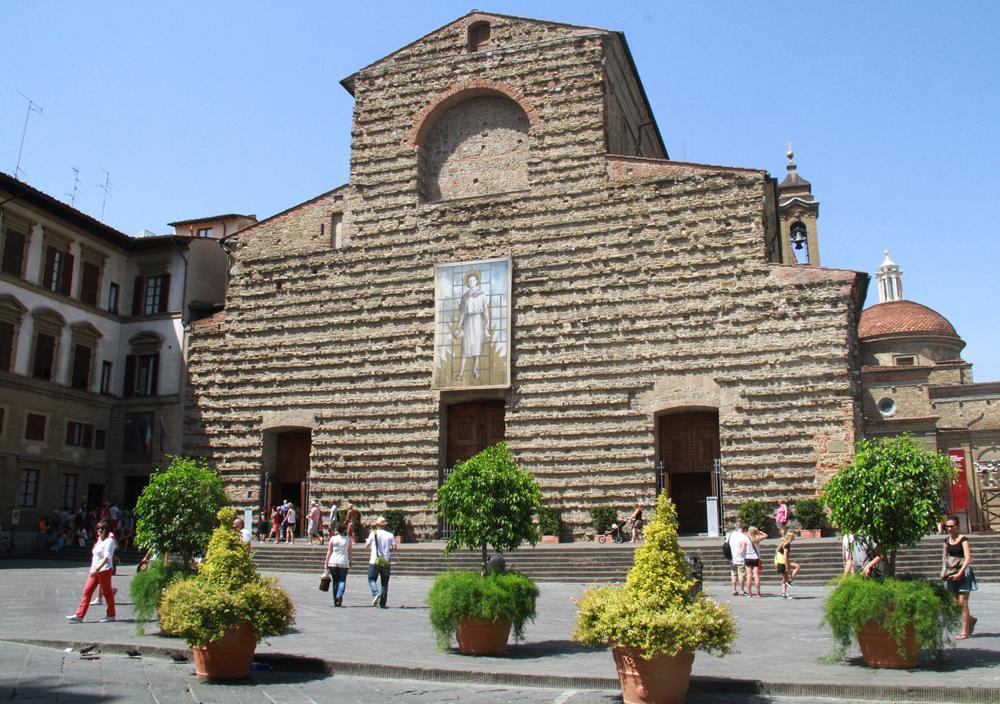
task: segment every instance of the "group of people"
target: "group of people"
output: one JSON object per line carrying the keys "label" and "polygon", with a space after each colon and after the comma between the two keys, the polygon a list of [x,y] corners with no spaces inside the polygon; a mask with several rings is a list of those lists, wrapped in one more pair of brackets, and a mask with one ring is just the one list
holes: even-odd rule
{"label": "group of people", "polygon": [[[357,528],[356,515],[352,524],[350,517],[354,507],[349,505],[347,515],[344,520],[334,523],[323,564],[324,568],[323,576],[329,576],[334,607],[342,607],[348,573],[352,565],[353,558],[354,532]],[[386,529],[386,520],[379,516],[372,525],[365,543],[369,550],[368,572],[367,576],[372,598],[371,605],[387,609],[388,585],[390,576],[392,555],[395,544],[395,536]]]}
{"label": "group of people", "polygon": [[[287,500],[273,506],[269,516],[261,511],[258,523],[257,537],[260,542],[294,543],[299,515],[296,506]],[[349,501],[343,517],[337,501],[334,501],[327,513],[327,525],[333,527],[331,537],[339,523],[343,523],[347,536],[355,538],[361,515]],[[322,544],[324,536],[324,512],[318,501],[313,501],[306,515],[306,532],[309,544]]]}
{"label": "group of people", "polygon": [[57,552],[71,546],[85,547],[90,544],[90,539],[96,535],[96,526],[100,520],[106,521],[117,536],[118,543],[124,548],[133,539],[135,523],[133,514],[125,509],[120,509],[114,501],[88,510],[81,505],[74,514],[65,509],[55,510],[48,516],[40,519],[38,525],[38,549],[47,549],[53,552]]}
{"label": "group of people", "polygon": [[[735,597],[741,595],[753,598],[756,588],[756,597],[761,598],[762,541],[768,536],[756,527],[737,524],[727,537],[724,546],[724,553],[731,559],[731,580],[732,592]],[[791,559],[791,546],[796,535],[791,531],[783,529],[783,534],[775,549],[774,558],[775,569],[781,580],[781,598],[791,599],[788,589],[793,584],[802,567]]]}

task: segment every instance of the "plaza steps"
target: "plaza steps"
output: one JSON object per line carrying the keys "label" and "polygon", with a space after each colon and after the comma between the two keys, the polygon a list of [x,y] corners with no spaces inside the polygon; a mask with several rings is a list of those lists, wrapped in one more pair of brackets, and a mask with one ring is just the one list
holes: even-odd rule
{"label": "plaza steps", "polygon": [[[537,581],[589,583],[623,580],[633,561],[632,545],[569,543],[556,545],[526,546],[505,555],[508,568],[519,570]],[[479,571],[480,553],[476,551],[457,551],[448,556],[443,553],[443,543],[404,543],[393,554],[393,576],[431,576],[447,570]],[[795,541],[791,558],[803,567],[797,582],[804,585],[821,585],[842,573],[841,543],[839,537]],[[290,545],[262,544],[254,542],[254,559],[260,569],[277,572],[320,573],[326,546],[299,543]],[[924,539],[918,546],[902,549],[897,559],[897,572],[917,574],[929,578],[936,578],[940,575],[942,537],[933,536]],[[697,555],[703,562],[705,583],[729,582],[729,565],[721,550],[721,539],[687,538],[680,541],[688,555]],[[1000,533],[972,536],[973,557],[977,580],[984,582],[1000,582]],[[772,584],[777,580],[773,562],[775,540],[766,540],[762,548],[762,579]],[[355,570],[367,568],[368,549],[362,543],[355,546]]]}

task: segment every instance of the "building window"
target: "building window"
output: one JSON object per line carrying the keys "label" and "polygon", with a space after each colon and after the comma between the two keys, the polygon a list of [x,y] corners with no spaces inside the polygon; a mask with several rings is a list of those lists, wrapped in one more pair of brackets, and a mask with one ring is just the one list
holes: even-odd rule
{"label": "building window", "polygon": [[100,394],[111,394],[112,380],[112,362],[105,360],[102,363],[100,385]]}
{"label": "building window", "polygon": [[43,287],[49,290],[69,296],[71,292],[74,260],[73,255],[54,246],[50,245],[46,247],[43,274]]}
{"label": "building window", "polygon": [[489,22],[481,21],[471,25],[468,30],[468,48],[469,52],[475,52],[487,49],[491,46],[491,27]]}
{"label": "building window", "polygon": [[26,419],[24,437],[27,440],[42,442],[45,440],[46,420],[46,416],[32,413],[26,413]]}
{"label": "building window", "polygon": [[6,407],[0,407],[0,438],[4,437],[5,431]]}
{"label": "building window", "polygon": [[89,424],[85,424],[73,421],[67,421],[67,431],[65,443],[67,446],[80,447],[89,449],[93,446],[94,430],[93,425]]}
{"label": "building window", "polygon": [[36,334],[32,374],[33,378],[49,381],[53,379],[54,373],[56,341],[55,337],[51,335],[40,332]]}
{"label": "building window", "polygon": [[168,306],[170,283],[170,276],[167,272],[153,276],[142,276],[136,277],[133,293],[132,315],[146,315],[164,312],[168,311]]}
{"label": "building window", "polygon": [[343,213],[337,212],[332,214],[331,219],[331,244],[333,248],[338,249],[343,246]]}
{"label": "building window", "polygon": [[92,262],[85,261],[82,266],[80,300],[90,305],[98,306],[101,269],[99,265]]}
{"label": "building window", "polygon": [[892,398],[884,397],[877,402],[877,407],[880,414],[884,417],[890,417],[895,414],[897,407],[896,403]]}
{"label": "building window", "polygon": [[128,397],[137,396],[152,396],[157,394],[158,378],[158,353],[153,354],[131,355],[126,356],[124,396]]}
{"label": "building window", "polygon": [[107,431],[99,429],[95,431],[94,442],[94,449],[97,450],[104,451],[106,448],[107,436]]}
{"label": "building window", "polygon": [[17,342],[21,321],[27,310],[15,297],[9,294],[1,294],[0,299],[0,371],[9,372],[15,372]]}
{"label": "building window", "polygon": [[15,329],[13,324],[6,321],[0,320],[0,371],[4,371],[8,372],[13,371],[14,353],[14,341]]}
{"label": "building window", "polygon": [[109,285],[108,308],[109,312],[117,314],[119,310],[119,295],[120,289],[119,284],[112,282]]}
{"label": "building window", "polygon": [[78,477],[76,474],[64,474],[62,507],[68,511],[72,511],[76,504]]}
{"label": "building window", "polygon": [[153,412],[148,412],[125,413],[123,444],[123,449],[126,454],[134,456],[148,457],[152,455],[153,445]]}
{"label": "building window", "polygon": [[3,241],[2,264],[0,264],[0,270],[7,274],[18,277],[21,277],[23,273],[23,265],[27,239],[26,235],[24,232],[13,229],[8,226]]}
{"label": "building window", "polygon": [[35,507],[37,504],[38,482],[39,473],[38,470],[26,469],[22,469],[21,484],[20,482],[18,505],[22,507]]}
{"label": "building window", "polygon": [[894,364],[898,366],[913,366],[917,364],[916,356],[912,355],[907,355],[903,356],[894,356]]}
{"label": "building window", "polygon": [[198,238],[207,238],[212,237],[213,232],[213,228],[209,227],[204,228],[198,228],[196,232]]}
{"label": "building window", "polygon": [[76,389],[84,390],[88,390],[90,383],[91,366],[93,351],[90,347],[84,344],[76,343],[74,347],[71,386]]}

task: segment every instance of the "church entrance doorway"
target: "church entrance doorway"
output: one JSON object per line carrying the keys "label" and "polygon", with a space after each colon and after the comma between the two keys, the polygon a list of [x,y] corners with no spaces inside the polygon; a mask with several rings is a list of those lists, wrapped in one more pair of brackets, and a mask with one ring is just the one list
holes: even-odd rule
{"label": "church entrance doorway", "polygon": [[311,430],[291,430],[276,433],[276,480],[269,485],[268,505],[272,506],[287,500],[296,506],[296,534],[301,537],[304,524],[304,515],[308,507],[308,485],[310,469]]}
{"label": "church entrance doorway", "polygon": [[[438,481],[443,484],[456,464],[471,457],[480,451],[505,439],[505,403],[501,401],[476,401],[451,404],[446,407],[445,465]],[[442,538],[447,538],[450,534],[450,526],[442,520],[439,526]]]}
{"label": "church entrance doorway", "polygon": [[707,531],[706,497],[713,495],[713,465],[720,455],[719,420],[717,411],[695,411],[667,414],[657,417],[657,438],[659,454],[657,490],[666,488],[677,509],[680,534],[703,533]]}

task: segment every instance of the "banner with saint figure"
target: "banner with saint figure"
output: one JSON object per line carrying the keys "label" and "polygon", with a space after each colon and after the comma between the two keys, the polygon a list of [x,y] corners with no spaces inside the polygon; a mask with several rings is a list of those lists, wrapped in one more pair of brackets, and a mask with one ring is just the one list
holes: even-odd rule
{"label": "banner with saint figure", "polygon": [[502,388],[510,385],[510,314],[511,258],[503,258],[435,265],[435,356],[432,387],[439,389]]}

